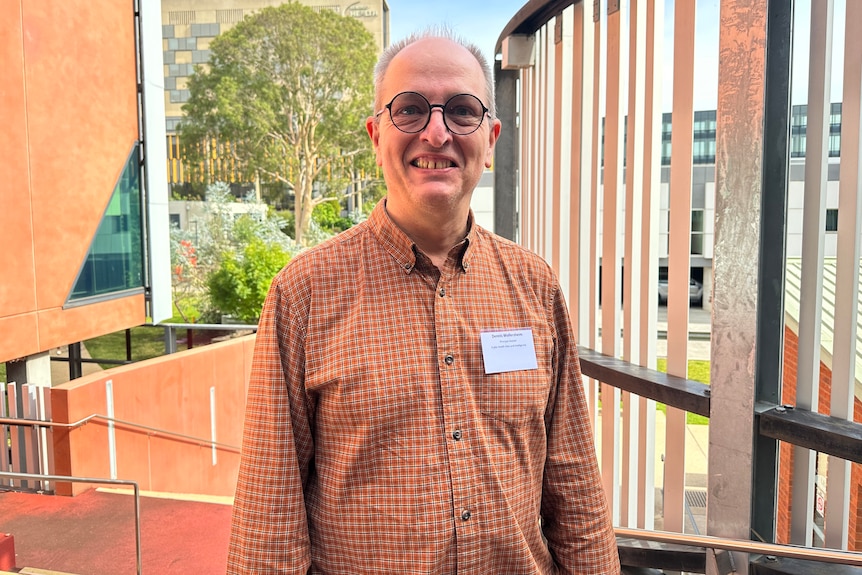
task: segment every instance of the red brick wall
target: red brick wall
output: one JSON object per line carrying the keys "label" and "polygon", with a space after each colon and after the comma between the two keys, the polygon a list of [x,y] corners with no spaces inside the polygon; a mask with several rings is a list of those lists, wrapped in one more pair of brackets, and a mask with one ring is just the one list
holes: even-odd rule
{"label": "red brick wall", "polygon": [[[779,468],[776,543],[790,543],[790,524],[793,456],[793,445],[781,442],[779,449]],[[862,466],[854,462],[851,469],[850,509],[848,550],[862,550],[862,485]],[[796,403],[796,383],[798,364],[798,338],[791,329],[785,328],[784,378],[782,396],[782,403],[792,405]],[[828,414],[831,395],[831,371],[821,361],[820,368],[820,385],[818,397],[818,412]],[[854,420],[862,423],[862,403],[857,397],[854,409]]]}

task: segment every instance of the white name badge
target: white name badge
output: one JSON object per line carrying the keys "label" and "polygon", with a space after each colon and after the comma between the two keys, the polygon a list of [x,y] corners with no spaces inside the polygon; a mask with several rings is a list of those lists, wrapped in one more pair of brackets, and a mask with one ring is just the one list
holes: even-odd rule
{"label": "white name badge", "polygon": [[527,328],[524,329],[489,331],[480,332],[485,372],[487,374],[534,369],[538,368],[532,330]]}

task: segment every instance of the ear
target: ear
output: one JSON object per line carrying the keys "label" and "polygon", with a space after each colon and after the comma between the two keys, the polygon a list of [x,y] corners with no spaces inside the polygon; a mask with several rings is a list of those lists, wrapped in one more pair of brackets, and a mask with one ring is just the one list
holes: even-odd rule
{"label": "ear", "polygon": [[493,119],[489,133],[489,143],[485,159],[485,167],[490,168],[493,162],[494,150],[496,142],[500,135],[502,124],[499,119]]}
{"label": "ear", "polygon": [[372,142],[375,151],[376,161],[377,165],[382,166],[382,164],[379,152],[379,123],[373,115],[366,118],[366,129]]}

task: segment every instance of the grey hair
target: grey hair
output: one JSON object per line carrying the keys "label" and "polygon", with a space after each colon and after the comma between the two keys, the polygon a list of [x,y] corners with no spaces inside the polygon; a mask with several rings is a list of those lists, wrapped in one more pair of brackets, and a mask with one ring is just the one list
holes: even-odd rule
{"label": "grey hair", "polygon": [[388,68],[395,56],[408,46],[422,39],[439,38],[450,40],[468,50],[474,57],[480,65],[485,79],[489,113],[492,119],[496,117],[495,88],[492,69],[487,59],[479,47],[456,34],[450,28],[443,26],[432,26],[413,33],[407,37],[387,47],[381,55],[374,69],[374,112],[381,110],[384,104],[380,100],[381,88]]}

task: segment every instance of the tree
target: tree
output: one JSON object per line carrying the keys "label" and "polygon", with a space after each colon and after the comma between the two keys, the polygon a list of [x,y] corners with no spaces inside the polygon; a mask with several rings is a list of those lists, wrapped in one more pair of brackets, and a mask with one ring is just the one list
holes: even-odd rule
{"label": "tree", "polygon": [[212,41],[209,65],[197,67],[189,80],[190,98],[183,108],[186,116],[180,128],[188,157],[202,159],[217,146],[237,162],[244,175],[253,174],[268,182],[280,182],[294,192],[295,240],[302,245],[316,203],[362,189],[376,172],[371,148],[364,126],[364,119],[372,108],[373,88],[372,73],[377,54],[373,38],[358,20],[326,10],[317,11],[292,1],[281,6],[261,9]]}

